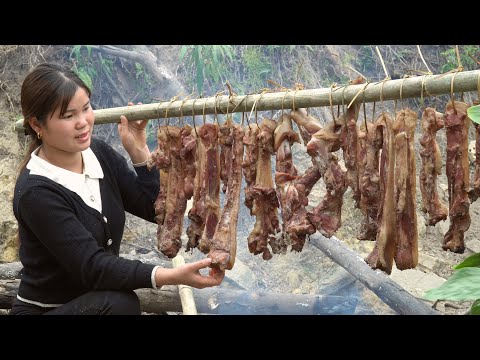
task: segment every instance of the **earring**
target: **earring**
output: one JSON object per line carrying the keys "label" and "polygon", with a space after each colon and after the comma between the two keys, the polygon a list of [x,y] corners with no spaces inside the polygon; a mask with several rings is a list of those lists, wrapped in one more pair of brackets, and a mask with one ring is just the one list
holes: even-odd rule
{"label": "earring", "polygon": [[37,137],[40,141],[41,140],[41,136],[42,136],[40,132],[37,133]]}

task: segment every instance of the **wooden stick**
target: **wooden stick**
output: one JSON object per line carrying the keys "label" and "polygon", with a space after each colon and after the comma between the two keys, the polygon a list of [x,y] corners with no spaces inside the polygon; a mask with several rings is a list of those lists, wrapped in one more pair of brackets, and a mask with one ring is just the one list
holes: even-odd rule
{"label": "wooden stick", "polygon": [[[358,296],[345,296],[298,294],[269,293],[265,292],[224,289],[214,287],[202,289],[194,289],[194,293],[197,300],[198,309],[201,314],[256,315],[316,315],[339,314],[371,313],[371,309],[366,308],[358,304]],[[157,314],[168,312],[183,312],[177,286],[164,286],[160,289],[138,289],[134,291],[139,298],[142,312]],[[16,297],[20,280],[0,280],[0,309],[10,309]]]}
{"label": "wooden stick", "polygon": [[430,74],[432,73],[423,57],[422,53],[420,49],[420,47],[421,46],[417,45],[417,49],[421,59]]}
{"label": "wooden stick", "polygon": [[383,58],[379,50],[378,46],[376,46],[376,50],[379,57],[384,71],[386,76],[385,78],[387,79],[391,79],[384,62],[383,59]]}
{"label": "wooden stick", "polygon": [[[178,100],[173,102],[168,101],[157,103],[94,110],[96,124],[118,123],[121,115],[125,115],[129,121],[148,119],[164,119],[167,112],[168,117],[180,117],[180,107],[185,115],[201,115],[205,109],[205,114],[215,114],[215,108],[217,113],[223,113],[244,112],[252,111],[254,103],[256,111],[274,110],[285,109],[292,108],[295,100],[295,108],[304,108],[324,106],[330,106],[330,87],[320,89],[314,89],[283,92],[276,92],[260,94],[210,97],[201,99]],[[388,80],[383,84],[383,100],[392,100],[400,98],[400,88],[403,81],[402,99],[420,97],[422,92],[422,81],[425,76],[418,76],[404,79]],[[428,90],[428,95],[439,95],[450,94],[450,86],[453,73],[442,75],[428,75],[425,79],[425,86]],[[457,72],[454,83],[454,92],[477,91],[477,81],[480,70]],[[350,102],[365,85],[360,83],[359,85],[347,85],[344,91],[333,91],[332,96],[332,104],[337,105]],[[365,98],[365,102],[375,102],[380,100],[382,82],[370,84],[357,98],[356,102],[361,103]],[[16,122],[14,126],[16,131],[23,131],[23,119]]]}
{"label": "wooden stick", "polygon": [[[197,315],[197,311],[194,298],[193,296],[193,292],[191,287],[186,285],[178,285],[178,288],[182,306],[184,316],[185,315]],[[177,254],[172,260],[173,267],[175,268],[185,264],[183,256]]]}
{"label": "wooden stick", "polygon": [[370,267],[360,256],[343,245],[339,239],[334,236],[327,238],[317,233],[310,236],[310,242],[361,282],[371,290],[386,304],[397,313],[409,315],[434,315],[439,313],[420,300],[416,298],[392,280],[384,273],[379,270],[374,271]]}
{"label": "wooden stick", "polygon": [[[358,299],[349,296],[313,295],[303,295],[283,294],[225,289],[214,287],[203,289],[187,289],[196,296],[199,313],[228,314],[336,314],[355,313]],[[386,275],[379,270],[373,271],[358,254],[348,249],[333,235],[329,240],[318,233],[310,236],[310,242],[347,271],[371,290],[394,311],[400,314],[426,314],[430,315],[439,313],[403,289]],[[153,313],[161,313],[167,311],[180,312],[185,309],[177,286],[163,286],[160,290],[146,289],[135,290],[140,299],[142,311]],[[18,290],[18,274],[22,267],[20,262],[0,264],[0,308],[10,308]],[[184,261],[175,259],[171,261]]]}

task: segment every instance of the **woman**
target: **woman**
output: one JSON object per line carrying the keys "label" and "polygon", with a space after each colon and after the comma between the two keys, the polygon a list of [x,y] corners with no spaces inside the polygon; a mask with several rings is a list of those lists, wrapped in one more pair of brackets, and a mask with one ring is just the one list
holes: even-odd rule
{"label": "woman", "polygon": [[27,75],[21,88],[21,104],[27,132],[33,139],[17,180],[13,202],[14,213],[19,223],[19,255],[23,266],[18,294],[9,314],[140,314],[139,300],[133,290],[140,288],[156,288],[166,285],[184,284],[199,288],[218,285],[223,281],[224,273],[212,268],[208,276],[201,275],[199,270],[208,267],[212,259],[205,259],[176,268],[169,269],[119,257],[120,242],[124,232],[125,211],[155,223],[154,203],[159,190],[159,172],[155,169],[149,172],[145,164],[150,154],[146,142],[146,120],[130,122],[122,115],[118,127],[122,143],[134,166],[135,172],[129,169],[126,159],[104,142],[92,137],[94,116],[90,101],[91,91],[75,73],[54,64],[41,64]]}

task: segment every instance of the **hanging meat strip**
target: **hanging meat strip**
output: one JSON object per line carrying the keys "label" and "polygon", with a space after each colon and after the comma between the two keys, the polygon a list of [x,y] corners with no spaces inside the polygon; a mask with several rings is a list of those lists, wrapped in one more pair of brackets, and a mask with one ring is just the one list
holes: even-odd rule
{"label": "hanging meat strip", "polygon": [[181,134],[182,140],[182,148],[180,152],[181,157],[185,162],[185,175],[186,173],[184,190],[185,192],[185,197],[188,201],[193,196],[194,190],[194,182],[196,175],[196,140],[192,133],[193,129],[190,125],[185,125],[183,129]]}
{"label": "hanging meat strip", "polygon": [[[335,154],[331,154],[330,157],[329,165],[323,177],[325,182],[327,192],[325,196],[319,204],[307,214],[307,217],[319,232],[326,237],[330,238],[341,226],[341,211],[343,203],[343,196],[346,190],[345,179],[345,173],[338,164],[338,159]],[[318,177],[321,177],[320,172]]]}
{"label": "hanging meat strip", "polygon": [[476,157],[475,162],[475,169],[473,182],[472,187],[468,193],[471,203],[477,200],[480,195],[480,125],[476,123],[473,123],[475,127],[476,139],[476,144],[475,153]]}
{"label": "hanging meat strip", "polygon": [[307,145],[307,153],[318,162],[321,174],[324,174],[329,165],[331,153],[339,150],[341,146],[341,139],[340,137],[344,127],[345,121],[344,115],[342,115],[335,120],[329,123],[323,128],[313,134]]}
{"label": "hanging meat strip", "polygon": [[277,123],[273,120],[264,118],[260,126],[260,131],[257,137],[258,145],[258,160],[256,164],[256,172],[255,185],[247,187],[245,197],[252,199],[252,204],[251,213],[256,216],[256,221],[253,229],[248,238],[248,243],[249,251],[255,255],[261,253],[264,260],[271,259],[272,255],[267,245],[270,241],[275,240],[275,234],[280,232],[279,222],[277,212],[279,205],[273,183],[272,174],[271,157],[274,151],[273,146],[273,136]]}
{"label": "hanging meat strip", "polygon": [[194,180],[193,199],[192,206],[188,213],[188,216],[190,223],[186,231],[188,239],[186,250],[189,251],[197,247],[204,229],[206,209],[205,206],[206,188],[202,187],[207,170],[205,169],[206,161],[206,151],[202,141],[200,139],[199,134],[197,129],[193,129],[191,134],[196,143],[196,160],[195,164],[196,174]]}
{"label": "hanging meat strip", "polygon": [[205,162],[202,166],[203,176],[201,187],[204,194],[204,227],[198,246],[199,250],[206,254],[210,251],[210,244],[214,234],[219,219],[220,211],[220,169],[218,145],[219,126],[216,124],[205,124],[198,129],[199,138],[205,150]]}
{"label": "hanging meat strip", "polygon": [[322,127],[318,119],[314,118],[313,116],[307,115],[306,109],[302,108],[291,111],[290,115],[293,121],[297,124],[305,146],[310,140],[312,135],[319,131]]}
{"label": "hanging meat strip", "polygon": [[[361,195],[359,187],[359,175],[358,154],[359,150],[358,139],[358,129],[356,124],[360,107],[360,104],[354,103],[347,110],[345,119],[346,123],[341,135],[344,163],[347,170],[345,176],[345,186],[352,188],[352,198],[354,199],[356,208],[360,208],[360,203]],[[351,85],[355,85],[362,84],[365,80],[360,76],[350,82]]]}
{"label": "hanging meat strip", "polygon": [[242,163],[243,172],[246,184],[244,191],[245,195],[245,204],[250,211],[250,215],[253,215],[252,211],[253,209],[253,199],[252,195],[253,193],[251,189],[255,184],[256,178],[258,161],[259,149],[259,144],[257,140],[257,137],[260,132],[260,127],[256,124],[249,124],[245,129],[245,134],[243,140],[245,147],[245,155],[244,159]]}
{"label": "hanging meat strip", "polygon": [[420,153],[422,160],[422,165],[419,176],[420,184],[419,183],[422,196],[422,211],[427,214],[428,218],[425,225],[433,226],[438,222],[447,218],[448,214],[448,209],[444,203],[440,200],[437,189],[437,176],[441,174],[442,160],[439,146],[436,140],[436,132],[444,127],[444,117],[442,113],[438,112],[434,108],[427,107],[424,111],[422,117],[422,125],[423,133],[420,142],[422,149]]}
{"label": "hanging meat strip", "polygon": [[471,221],[469,213],[469,200],[468,196],[469,184],[468,136],[468,129],[470,124],[470,120],[467,116],[467,108],[469,107],[466,103],[457,101],[453,103],[450,100],[447,104],[445,114],[445,123],[447,138],[447,150],[446,171],[448,182],[450,227],[444,237],[442,249],[458,253],[463,253],[465,249],[464,242],[464,232],[468,230]]}
{"label": "hanging meat strip", "polygon": [[[313,234],[316,230],[315,228],[307,218],[307,212],[305,208],[308,204],[308,195],[316,182],[320,177],[320,173],[317,166],[312,167],[302,176],[297,176],[297,171],[293,163],[292,158],[291,147],[294,142],[299,142],[299,135],[293,131],[290,116],[283,114],[275,131],[275,137],[274,148],[276,152],[276,167],[275,180],[277,187],[277,196],[279,200],[282,211],[282,216],[284,232],[289,236],[292,246],[292,251],[302,251],[307,234]],[[278,238],[270,242],[274,253],[280,252],[285,254],[287,246],[287,242],[282,242]]]}
{"label": "hanging meat strip", "polygon": [[274,133],[274,150],[276,153],[276,165],[275,180],[277,197],[281,211],[283,230],[282,236],[269,240],[274,254],[285,254],[288,246],[286,229],[293,215],[295,209],[291,207],[293,198],[288,199],[286,195],[286,191],[297,177],[297,170],[293,163],[291,147],[294,142],[299,142],[299,137],[297,133],[293,131],[291,119],[288,115],[282,114]]}
{"label": "hanging meat strip", "polygon": [[[218,171],[217,158],[216,153],[218,152],[217,148],[218,126],[214,124],[206,124],[201,127],[193,130],[191,133],[196,142],[196,175],[194,181],[193,202],[192,207],[187,214],[190,220],[190,224],[187,229],[188,242],[187,243],[187,251],[192,249],[198,246],[203,233],[205,229],[205,224],[207,216],[207,202],[210,206],[211,220],[210,230],[213,227],[209,235],[212,236],[216,225],[215,218],[215,203],[209,200],[215,199],[216,190],[220,185],[220,180],[213,176],[209,177],[210,171],[214,176]],[[207,159],[208,155],[210,159],[208,163]],[[220,196],[217,201],[220,202]],[[206,167],[210,164],[210,168]]]}
{"label": "hanging meat strip", "polygon": [[375,125],[370,122],[366,122],[366,127],[363,122],[359,129],[358,136],[359,150],[358,155],[359,177],[359,188],[361,196],[360,203],[360,209],[364,217],[360,229],[360,234],[356,237],[360,240],[370,240],[375,241],[378,227],[378,210],[381,196],[380,191],[379,164],[379,149],[375,144]]}
{"label": "hanging meat strip", "polygon": [[[234,138],[232,125],[233,126],[232,120],[229,116],[225,123],[219,128],[219,132],[218,143],[220,147],[220,178],[223,184],[222,189],[223,194],[227,191],[230,169],[232,162],[231,160],[233,155],[232,152]],[[243,154],[242,157],[243,160]]]}
{"label": "hanging meat strip", "polygon": [[396,219],[397,233],[394,257],[396,267],[400,270],[415,268],[418,262],[418,239],[416,205],[416,170],[414,146],[414,135],[417,122],[417,113],[409,109],[402,109],[398,113],[393,126],[395,138],[395,193]]}
{"label": "hanging meat strip", "polygon": [[210,249],[208,257],[212,258],[211,267],[217,267],[222,270],[233,268],[236,256],[237,240],[236,242],[238,216],[240,201],[240,194],[242,179],[242,164],[244,149],[243,141],[244,133],[240,126],[234,123],[230,117],[220,128],[220,135],[219,140],[222,152],[220,157],[222,169],[227,168],[229,172],[225,174],[227,180],[226,185],[226,200],[218,223],[213,238],[210,243]]}
{"label": "hanging meat strip", "polygon": [[163,206],[164,210],[163,223],[158,223],[157,237],[158,243],[158,249],[169,258],[173,258],[178,252],[182,245],[180,237],[183,229],[183,219],[186,207],[187,195],[191,195],[192,184],[189,183],[194,176],[194,141],[190,134],[192,128],[188,126],[181,128],[171,126],[159,128],[158,135],[158,149],[152,156],[152,161],[156,161],[157,165],[160,169],[164,170],[168,177],[166,189],[165,193],[161,192],[157,201],[159,213],[156,218],[160,221],[162,217],[161,212]]}
{"label": "hanging meat strip", "polygon": [[167,147],[166,134],[164,134],[164,128],[160,128],[157,133],[158,142],[157,140],[158,147],[151,154],[147,163],[147,167],[150,171],[155,165],[159,169],[160,177],[160,187],[158,196],[154,204],[155,212],[156,216],[155,219],[158,225],[157,232],[159,231],[164,222],[166,207],[166,197],[168,185],[168,173],[167,171],[171,164],[169,154],[169,150]]}
{"label": "hanging meat strip", "polygon": [[291,117],[283,113],[274,132],[274,150],[276,153],[276,174],[286,174],[290,175],[292,180],[297,177],[297,170],[293,163],[292,157],[291,146],[295,143],[299,143],[299,135],[293,130],[292,125]]}
{"label": "hanging meat strip", "polygon": [[380,166],[380,191],[381,197],[378,215],[378,222],[379,226],[377,234],[375,246],[372,252],[367,256],[366,261],[373,269],[380,269],[390,275],[392,269],[396,240],[396,223],[394,193],[394,178],[395,154],[392,119],[388,114],[384,113],[375,121],[376,131],[375,145],[381,149]]}
{"label": "hanging meat strip", "polygon": [[358,153],[358,130],[356,124],[360,105],[354,104],[347,110],[346,119],[346,125],[343,130],[341,137],[344,161],[347,170],[345,176],[345,184],[352,189],[352,198],[354,199],[356,208],[360,208],[360,201],[361,195],[359,187],[358,160],[357,161]]}
{"label": "hanging meat strip", "polygon": [[343,203],[343,195],[346,190],[345,178],[345,174],[339,165],[337,156],[331,152],[339,151],[341,144],[341,136],[345,122],[344,114],[334,121],[332,121],[323,128],[313,135],[307,146],[307,153],[314,158],[317,163],[319,171],[319,176],[323,176],[327,192],[324,198],[314,209],[307,213],[307,217],[315,227],[319,231],[326,237],[331,237],[341,225],[341,210]]}

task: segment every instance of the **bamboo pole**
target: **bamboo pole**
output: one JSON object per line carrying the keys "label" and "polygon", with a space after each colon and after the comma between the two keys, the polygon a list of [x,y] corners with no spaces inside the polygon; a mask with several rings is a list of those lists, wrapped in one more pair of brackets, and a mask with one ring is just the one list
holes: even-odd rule
{"label": "bamboo pole", "polygon": [[[183,311],[183,315],[197,315],[197,311],[194,298],[193,296],[193,292],[191,287],[186,285],[178,285],[179,293]],[[183,256],[177,254],[172,260],[173,267],[175,268],[185,264]]]}
{"label": "bamboo pole", "polygon": [[[305,108],[325,106],[330,106],[330,88],[314,89],[246,95],[222,96],[195,99],[181,100],[94,110],[96,124],[118,123],[121,115],[125,115],[129,121],[148,119],[161,119],[180,116],[181,112],[185,116],[221,113],[250,112],[255,103],[256,111],[274,110],[296,108]],[[383,100],[392,100],[400,98],[400,90],[402,86],[402,98],[412,98],[421,97],[422,93],[422,82],[424,82],[423,91],[423,97],[450,94],[451,90],[451,83],[454,73],[438,75],[427,75],[367,84],[351,85],[334,89],[332,93],[332,105],[349,104],[353,98],[358,103],[363,101],[368,102],[380,101],[382,95]],[[477,91],[480,70],[456,72],[453,87],[453,93]],[[16,122],[13,128],[17,131],[23,131],[23,119]],[[381,92],[383,82],[383,95]],[[365,88],[364,93],[360,91]]]}

